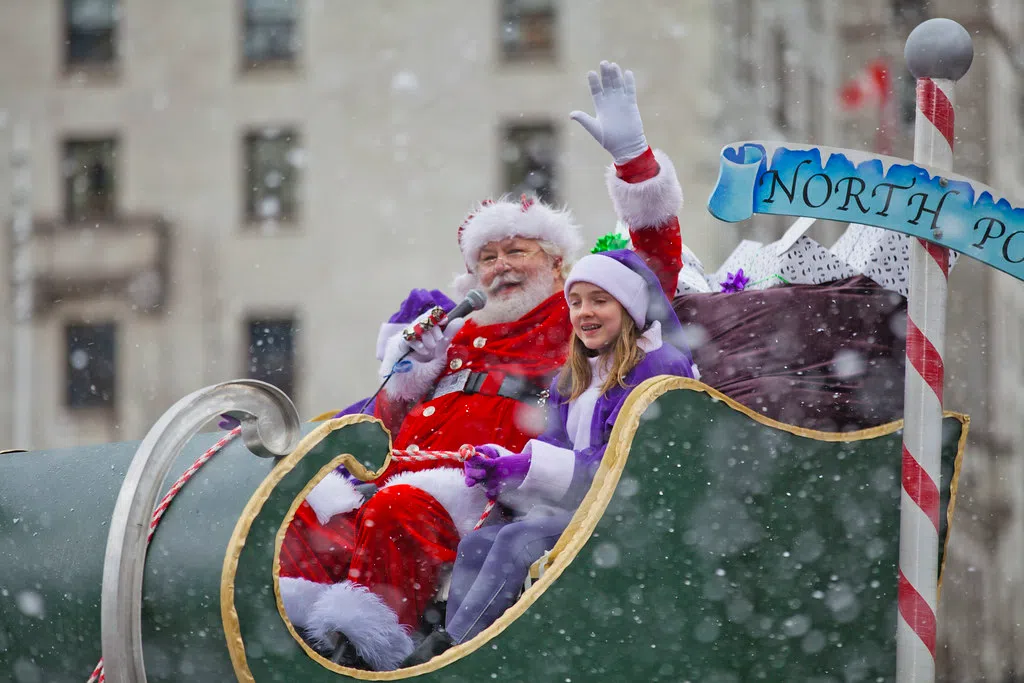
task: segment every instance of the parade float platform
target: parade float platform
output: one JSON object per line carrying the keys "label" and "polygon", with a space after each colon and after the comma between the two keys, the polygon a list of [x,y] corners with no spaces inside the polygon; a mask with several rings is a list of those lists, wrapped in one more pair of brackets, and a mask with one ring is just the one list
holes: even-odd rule
{"label": "parade float platform", "polygon": [[[416,668],[380,673],[341,668],[311,652],[284,617],[275,583],[276,554],[291,514],[317,479],[351,456],[375,471],[388,457],[389,436],[380,423],[361,415],[302,425],[303,440],[283,458],[257,458],[236,438],[206,463],[169,506],[148,551],[137,610],[146,680],[167,682],[392,680],[414,675],[425,681],[535,680],[546,681],[806,680],[855,672],[869,680],[892,680],[894,672],[901,449],[899,421],[852,431],[826,432],[777,422],[695,380],[657,377],[635,389],[620,417],[594,484],[570,526],[544,563],[543,573],[505,615],[478,637]],[[116,499],[140,443],[117,443],[63,450],[0,454],[0,670],[15,673],[14,680],[85,681],[100,655],[104,554]],[[947,414],[942,429],[941,540],[947,537],[968,424],[966,416]],[[189,439],[169,470],[165,489],[223,434],[200,434]]]}

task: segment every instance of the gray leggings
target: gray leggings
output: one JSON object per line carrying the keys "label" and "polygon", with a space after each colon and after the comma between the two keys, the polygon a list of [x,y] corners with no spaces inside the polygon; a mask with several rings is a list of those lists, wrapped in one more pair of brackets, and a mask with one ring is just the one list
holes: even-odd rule
{"label": "gray leggings", "polygon": [[459,543],[457,557],[453,569],[446,613],[446,631],[457,644],[473,637],[492,623],[510,606],[515,602],[532,564],[553,546],[572,518],[573,512],[560,511],[548,516],[529,517],[517,521],[485,527],[469,533]]}

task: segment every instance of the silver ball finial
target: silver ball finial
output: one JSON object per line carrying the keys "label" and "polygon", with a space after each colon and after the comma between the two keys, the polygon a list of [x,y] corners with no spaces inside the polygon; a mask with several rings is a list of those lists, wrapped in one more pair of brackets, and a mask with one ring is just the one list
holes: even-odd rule
{"label": "silver ball finial", "polygon": [[963,77],[970,68],[974,54],[972,40],[967,30],[957,22],[943,18],[932,18],[918,25],[910,34],[906,42],[904,55],[908,68],[915,78],[938,78],[956,81]]}

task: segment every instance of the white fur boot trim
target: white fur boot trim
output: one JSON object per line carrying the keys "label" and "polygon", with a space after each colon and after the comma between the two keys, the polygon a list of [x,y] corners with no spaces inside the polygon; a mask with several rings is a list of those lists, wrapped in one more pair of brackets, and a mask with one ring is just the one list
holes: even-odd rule
{"label": "white fur boot trim", "polygon": [[341,632],[349,639],[363,659],[378,671],[397,669],[414,648],[412,639],[400,623],[395,612],[384,603],[383,599],[365,587],[347,581],[330,586],[316,601],[311,612],[307,632],[320,647],[329,648],[333,645],[332,633]]}
{"label": "white fur boot trim", "polygon": [[280,577],[279,582],[280,595],[287,617],[295,628],[302,629],[308,627],[310,614],[317,599],[329,588],[331,584],[322,584],[300,578],[290,577]]}
{"label": "white fur boot trim", "polygon": [[400,473],[388,479],[384,487],[400,484],[407,484],[417,487],[433,496],[449,514],[461,536],[465,536],[477,523],[487,503],[486,494],[481,486],[467,487],[465,483],[464,474],[461,468],[442,467],[433,469]]}
{"label": "white fur boot trim", "polygon": [[324,525],[335,515],[352,511],[360,507],[364,501],[364,496],[357,491],[353,482],[340,474],[336,471],[332,471],[313,488],[306,497],[306,501],[314,511],[320,524]]}
{"label": "white fur boot trim", "polygon": [[606,173],[606,183],[618,217],[632,229],[655,227],[659,226],[678,214],[683,204],[683,193],[674,167],[668,156],[660,150],[655,150],[653,155],[661,168],[657,176],[638,183],[629,183],[617,177],[615,166],[610,166]]}

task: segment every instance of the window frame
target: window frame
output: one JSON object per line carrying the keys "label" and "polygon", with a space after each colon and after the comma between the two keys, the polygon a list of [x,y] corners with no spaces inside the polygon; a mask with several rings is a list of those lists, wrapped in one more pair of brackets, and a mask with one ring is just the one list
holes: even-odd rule
{"label": "window frame", "polygon": [[290,54],[286,56],[278,55],[271,55],[255,59],[250,56],[248,48],[248,43],[250,35],[250,27],[268,25],[267,21],[257,22],[253,21],[250,15],[249,0],[239,0],[238,11],[239,38],[238,46],[241,71],[246,73],[270,70],[293,70],[298,68],[302,51],[301,30],[301,3],[297,0],[291,0],[295,7],[295,16],[286,22],[277,22],[283,25],[290,24],[288,36]]}
{"label": "window frame", "polygon": [[[118,397],[119,371],[119,349],[120,325],[116,319],[106,319],[101,322],[93,322],[82,320],[66,320],[63,325],[64,331],[64,388],[63,405],[65,409],[75,412],[99,410],[112,411],[116,409]],[[109,328],[111,356],[107,360],[109,367],[108,376],[98,375],[109,383],[107,399],[82,400],[81,396],[88,396],[92,395],[102,397],[104,391],[100,390],[94,393],[86,392],[79,395],[73,388],[73,373],[80,372],[73,367],[72,356],[75,350],[72,342],[81,338],[81,332],[76,338],[72,333],[77,329],[94,331],[92,337],[96,336],[95,331]],[[96,377],[90,374],[87,378],[95,386]],[[90,363],[95,362],[94,356],[90,353]]]}
{"label": "window frame", "polygon": [[[505,64],[517,64],[539,62],[550,64],[557,62],[559,55],[559,27],[560,9],[557,0],[550,0],[548,7],[544,9],[534,10],[516,15],[510,10],[518,0],[500,0],[498,8],[498,48],[501,62]],[[549,45],[542,47],[522,47],[523,41],[516,43],[506,40],[507,26],[511,24],[515,16],[515,26],[521,27],[525,21],[543,21],[547,25],[549,37]],[[510,45],[520,45],[515,49],[509,50]]]}
{"label": "window frame", "polygon": [[[298,314],[293,311],[247,312],[243,319],[243,365],[242,372],[244,377],[270,383],[280,389],[294,401],[300,382],[298,342],[301,327]],[[270,372],[257,377],[256,370],[251,369],[257,359],[252,350],[255,346],[256,339],[252,334],[257,325],[279,324],[286,323],[290,324],[290,386],[282,386]]]}
{"label": "window frame", "polygon": [[736,78],[740,85],[746,87],[754,86],[755,78],[755,66],[753,53],[755,45],[754,37],[755,25],[755,11],[752,0],[736,0],[736,31],[732,38],[735,48],[736,70]]}
{"label": "window frame", "polygon": [[[71,135],[63,135],[60,141],[60,169],[62,192],[62,214],[66,223],[73,224],[116,220],[119,213],[118,170],[118,154],[121,144],[119,136],[115,134],[85,135]],[[107,201],[108,207],[100,210],[89,210],[79,213],[74,210],[72,199],[74,195],[72,187],[76,173],[68,173],[67,167],[71,158],[71,149],[75,146],[101,145],[110,144],[110,188]]]}
{"label": "window frame", "polygon": [[889,0],[890,12],[894,21],[909,25],[915,26],[928,18],[928,0]]}
{"label": "window frame", "polygon": [[[507,119],[502,122],[499,129],[499,152],[498,157],[503,190],[513,194],[517,197],[522,193],[533,196],[550,205],[559,203],[561,194],[559,157],[562,143],[561,128],[554,119],[543,118],[523,120],[513,120]],[[520,187],[526,183],[526,179],[532,171],[528,170],[517,183],[510,175],[510,163],[505,160],[504,148],[509,145],[515,132],[526,132],[531,130],[548,132],[553,140],[554,149],[551,154],[551,161],[548,170],[550,179],[546,185],[548,191],[542,192],[532,188],[528,190]]]}
{"label": "window frame", "polygon": [[793,124],[792,114],[789,108],[789,101],[794,85],[793,81],[794,71],[787,62],[787,57],[791,48],[788,42],[788,34],[782,26],[776,25],[770,31],[770,35],[773,64],[775,72],[774,86],[774,99],[769,110],[772,124],[778,132],[788,135]]}
{"label": "window frame", "polygon": [[76,0],[64,0],[62,4],[62,39],[61,44],[63,48],[62,62],[65,72],[97,71],[102,72],[107,72],[115,70],[120,61],[119,49],[121,0],[105,0],[112,6],[113,18],[110,28],[106,30],[108,35],[103,38],[109,43],[109,57],[101,58],[74,58],[72,48],[73,36],[83,34],[81,30],[75,32],[72,20],[72,10]]}
{"label": "window frame", "polygon": [[[302,213],[302,195],[303,167],[288,162],[286,152],[285,161],[292,170],[284,178],[293,184],[291,191],[292,201],[288,211],[281,210],[276,216],[266,217],[260,214],[253,183],[257,173],[254,168],[255,150],[250,143],[266,140],[290,139],[291,146],[287,153],[301,148],[302,135],[299,126],[295,125],[268,126],[250,127],[243,131],[241,138],[242,171],[241,176],[243,194],[242,199],[242,208],[243,222],[247,229],[256,229],[268,223],[295,228],[299,225]],[[277,130],[277,135],[267,136],[268,129]]]}

